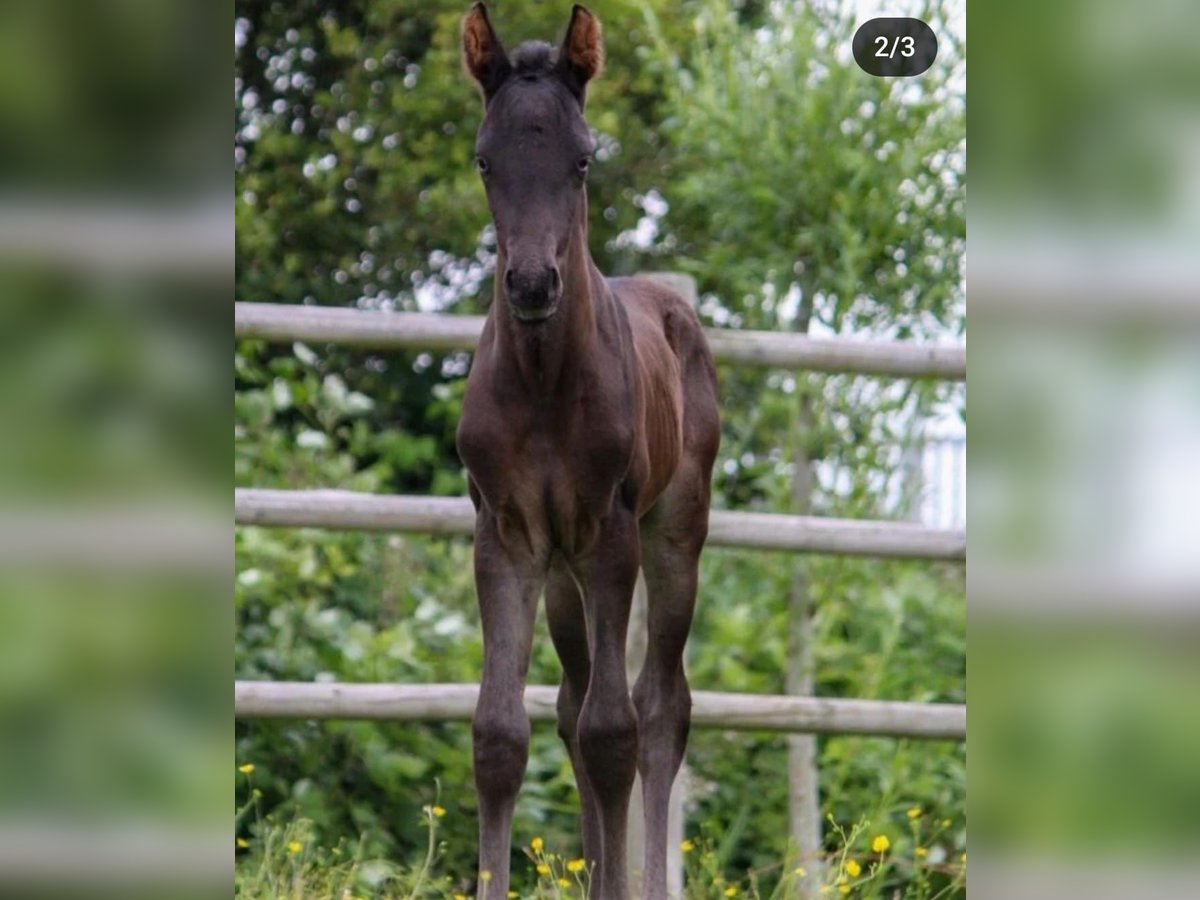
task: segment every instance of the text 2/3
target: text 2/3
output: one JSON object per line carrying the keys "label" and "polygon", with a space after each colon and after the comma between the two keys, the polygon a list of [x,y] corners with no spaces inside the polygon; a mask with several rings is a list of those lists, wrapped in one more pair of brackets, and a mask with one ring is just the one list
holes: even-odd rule
{"label": "text 2/3", "polygon": [[875,55],[877,57],[894,58],[898,52],[902,57],[911,58],[916,54],[916,42],[914,37],[910,36],[897,37],[892,40],[890,48],[887,36],[880,36],[875,38],[877,49]]}
{"label": "text 2/3", "polygon": [[858,66],[868,74],[879,77],[914,77],[930,69],[938,53],[938,42],[932,28],[918,18],[880,17],[868,20],[857,29],[852,42],[853,55]]}

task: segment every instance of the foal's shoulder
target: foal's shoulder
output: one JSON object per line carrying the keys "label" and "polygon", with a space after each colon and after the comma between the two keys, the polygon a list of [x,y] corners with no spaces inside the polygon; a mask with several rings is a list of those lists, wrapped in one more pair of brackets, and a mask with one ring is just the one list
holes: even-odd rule
{"label": "foal's shoulder", "polygon": [[678,293],[662,282],[646,275],[607,278],[611,290],[626,308],[651,316],[664,322],[673,322],[682,327],[693,325],[699,329],[699,320],[691,304]]}
{"label": "foal's shoulder", "polygon": [[684,298],[665,283],[651,276],[615,276],[606,278],[609,287],[621,300],[627,303],[664,307],[679,305],[690,309],[690,306]]}
{"label": "foal's shoulder", "polygon": [[681,344],[690,344],[692,338],[701,334],[700,322],[696,313],[689,302],[676,292],[659,280],[644,276],[610,277],[607,282],[614,295],[634,316],[646,318],[658,323],[669,343],[678,351]]}

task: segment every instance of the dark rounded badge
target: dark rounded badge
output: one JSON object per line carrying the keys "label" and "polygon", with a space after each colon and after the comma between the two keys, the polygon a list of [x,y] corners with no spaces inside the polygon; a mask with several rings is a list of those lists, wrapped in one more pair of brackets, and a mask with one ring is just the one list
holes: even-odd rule
{"label": "dark rounded badge", "polygon": [[909,77],[919,75],[929,69],[937,55],[938,43],[933,30],[924,22],[915,18],[882,17],[871,19],[861,25],[855,33],[852,43],[853,55],[860,68],[872,75],[882,77]]}

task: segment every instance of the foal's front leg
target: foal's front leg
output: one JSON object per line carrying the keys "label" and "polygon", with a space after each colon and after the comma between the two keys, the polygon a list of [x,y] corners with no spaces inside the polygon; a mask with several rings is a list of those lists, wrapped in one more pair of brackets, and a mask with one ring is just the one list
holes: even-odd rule
{"label": "foal's front leg", "polygon": [[581,709],[578,724],[578,746],[600,816],[600,856],[595,897],[599,900],[625,900],[627,895],[626,836],[629,801],[637,764],[637,720],[627,683],[625,665],[626,636],[631,604],[639,563],[639,549],[636,518],[631,511],[619,506],[606,519],[595,547],[579,563],[592,662],[587,692]]}
{"label": "foal's front leg", "polygon": [[515,803],[527,762],[530,728],[523,701],[537,602],[545,576],[545,561],[524,547],[503,542],[494,517],[482,510],[477,517],[475,540],[475,576],[483,631],[484,657],[480,694],[473,722],[474,773],[479,806],[480,830],[480,880],[489,879],[488,895],[503,898],[508,894],[512,820]]}

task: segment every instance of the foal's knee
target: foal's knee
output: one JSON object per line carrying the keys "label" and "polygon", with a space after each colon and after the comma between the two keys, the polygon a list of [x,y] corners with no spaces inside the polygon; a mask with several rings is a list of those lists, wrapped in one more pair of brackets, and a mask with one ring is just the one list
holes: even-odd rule
{"label": "foal's knee", "polygon": [[690,728],[692,701],[689,686],[681,665],[670,675],[660,678],[651,673],[646,673],[635,686],[633,698],[641,731],[647,738],[640,748],[644,765],[658,755],[664,754],[669,758],[681,757],[686,745]]}
{"label": "foal's knee", "polygon": [[482,710],[477,710],[473,723],[473,746],[475,781],[479,794],[491,798],[503,798],[517,794],[527,764],[530,732],[529,721],[523,709],[514,715],[506,715],[497,710]]}
{"label": "foal's knee", "polygon": [[591,782],[600,791],[626,789],[631,785],[636,768],[638,741],[638,727],[635,709],[627,696],[600,700],[592,698],[584,705],[578,724],[578,738],[579,748]]}

